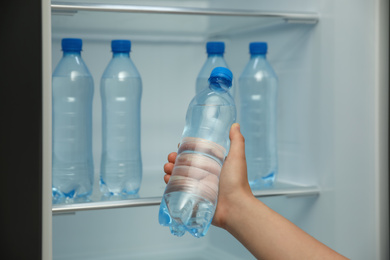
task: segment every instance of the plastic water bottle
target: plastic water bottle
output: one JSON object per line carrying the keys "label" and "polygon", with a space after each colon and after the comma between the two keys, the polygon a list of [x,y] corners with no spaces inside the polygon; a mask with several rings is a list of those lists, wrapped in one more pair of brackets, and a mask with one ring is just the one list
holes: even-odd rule
{"label": "plastic water bottle", "polygon": [[274,182],[278,169],[277,146],[277,93],[278,89],[277,76],[266,58],[267,48],[267,43],[263,42],[254,42],[249,45],[251,57],[239,79],[240,115],[240,122],[242,133],[245,139],[245,145],[248,175],[248,179],[252,189],[257,189],[266,186],[271,186]]}
{"label": "plastic water bottle", "polygon": [[94,170],[93,168],[92,145],[92,104],[94,89],[93,79],[81,56],[82,44],[82,39],[64,38],[62,41],[63,56],[53,73],[52,82],[52,105],[53,107],[52,116],[52,189],[53,203],[67,202],[71,202],[76,199],[83,200],[88,198],[92,191]]}
{"label": "plastic water bottle", "polygon": [[137,194],[140,187],[142,176],[142,165],[140,143],[140,110],[142,90],[142,84],[139,72],[130,58],[131,42],[128,40],[112,40],[111,45],[113,56],[102,76],[100,85],[102,104],[102,146],[101,169],[100,187],[104,196],[124,196]]}
{"label": "plastic water bottle", "polygon": [[233,98],[228,91],[231,86],[232,74],[227,68],[217,67],[212,71],[209,81],[209,86],[194,97],[189,105],[186,117],[186,122],[173,171],[163,196],[159,212],[159,223],[164,226],[169,226],[172,234],[182,236],[187,231],[195,237],[201,237],[205,235],[211,223],[216,208],[218,191],[219,177],[222,165],[227,154],[230,143],[229,138],[229,131],[236,118],[236,110]]}
{"label": "plastic water bottle", "polygon": [[[214,68],[218,67],[222,67],[229,68],[224,58],[225,46],[225,42],[215,42],[211,41],[206,43],[206,48],[208,56],[203,66],[200,71],[196,80],[196,94],[203,90],[208,88],[209,84],[208,80],[211,72]],[[232,82],[232,86],[229,91],[234,98],[234,82]]]}

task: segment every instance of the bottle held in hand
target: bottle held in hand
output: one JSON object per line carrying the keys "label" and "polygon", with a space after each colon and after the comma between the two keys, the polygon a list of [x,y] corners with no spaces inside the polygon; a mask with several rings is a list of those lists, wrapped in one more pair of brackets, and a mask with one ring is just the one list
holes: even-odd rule
{"label": "bottle held in hand", "polygon": [[216,208],[218,193],[219,175],[230,144],[229,137],[230,126],[236,121],[236,110],[234,100],[229,92],[232,82],[232,73],[227,68],[217,67],[212,72],[209,79],[209,87],[196,95],[191,102],[187,111],[186,120],[181,142],[173,171],[163,196],[159,213],[159,221],[161,225],[170,227],[171,233],[181,237],[186,231],[196,237],[201,237],[206,234],[210,226]]}

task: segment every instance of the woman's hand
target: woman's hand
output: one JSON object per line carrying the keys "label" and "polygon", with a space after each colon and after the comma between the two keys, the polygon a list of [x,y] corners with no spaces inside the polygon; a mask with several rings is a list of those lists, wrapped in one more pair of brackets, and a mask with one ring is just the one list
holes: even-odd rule
{"label": "woman's hand", "polygon": [[[247,172],[245,156],[245,142],[244,138],[240,132],[240,127],[238,123],[234,123],[231,127],[229,136],[230,140],[230,148],[229,153],[223,164],[220,175],[219,184],[218,201],[212,224],[221,228],[225,228],[227,218],[229,214],[229,210],[234,203],[239,203],[244,198],[249,196],[253,197],[247,178]],[[177,152],[173,152],[168,155],[168,162],[164,166],[164,173],[165,171],[164,181],[168,183],[172,173],[177,156]]]}

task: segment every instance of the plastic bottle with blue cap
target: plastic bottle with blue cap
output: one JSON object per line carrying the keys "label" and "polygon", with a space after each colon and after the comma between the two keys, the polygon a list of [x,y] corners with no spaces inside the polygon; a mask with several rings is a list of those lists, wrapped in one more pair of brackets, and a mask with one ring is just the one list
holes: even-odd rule
{"label": "plastic bottle with blue cap", "polygon": [[131,45],[131,41],[127,40],[112,40],[111,45],[113,55],[101,78],[100,90],[102,103],[102,149],[100,173],[100,188],[104,197],[109,198],[126,198],[137,197],[142,178],[142,164],[140,138],[140,111],[142,91],[142,83],[140,75],[136,67],[130,57]]}
{"label": "plastic bottle with blue cap", "polygon": [[250,51],[250,59],[242,73],[239,79],[240,117],[241,130],[246,142],[246,148],[245,146],[248,174],[248,178],[251,188],[254,190],[273,185],[278,171],[277,138],[277,104],[278,82],[277,77],[266,57],[268,46],[266,42],[252,42],[249,47]]}
{"label": "plastic bottle with blue cap", "polygon": [[186,231],[196,237],[203,237],[209,229],[215,210],[217,202],[219,179],[221,168],[230,146],[229,133],[230,128],[236,119],[236,109],[234,101],[229,91],[232,84],[233,76],[229,68],[217,67],[211,73],[209,80],[209,86],[196,95],[189,104],[186,116],[186,121],[173,171],[164,193],[159,212],[159,223],[164,226],[169,226],[172,234],[182,236]]}
{"label": "plastic bottle with blue cap", "polygon": [[[219,67],[224,67],[230,69],[224,58],[225,47],[225,43],[220,41],[211,41],[206,43],[207,58],[200,71],[197,77],[196,82],[196,94],[203,90],[208,88],[209,84],[208,81],[210,74],[214,68]],[[234,98],[234,81],[229,91]]]}
{"label": "plastic bottle with blue cap", "polygon": [[61,41],[63,56],[53,72],[52,79],[52,191],[53,203],[59,203],[81,201],[87,201],[89,196],[92,192],[94,171],[92,151],[92,103],[94,91],[94,85],[92,77],[88,69],[81,56],[82,44],[82,40],[75,38],[65,38]]}

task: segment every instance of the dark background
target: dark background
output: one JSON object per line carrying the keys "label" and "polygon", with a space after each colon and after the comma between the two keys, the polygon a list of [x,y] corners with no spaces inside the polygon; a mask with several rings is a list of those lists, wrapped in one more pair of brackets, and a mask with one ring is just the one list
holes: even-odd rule
{"label": "dark background", "polygon": [[1,259],[41,259],[42,255],[42,107],[42,43],[41,0],[30,0],[28,1],[2,1],[0,20],[0,59],[1,63],[0,74],[0,171],[1,229]]}

